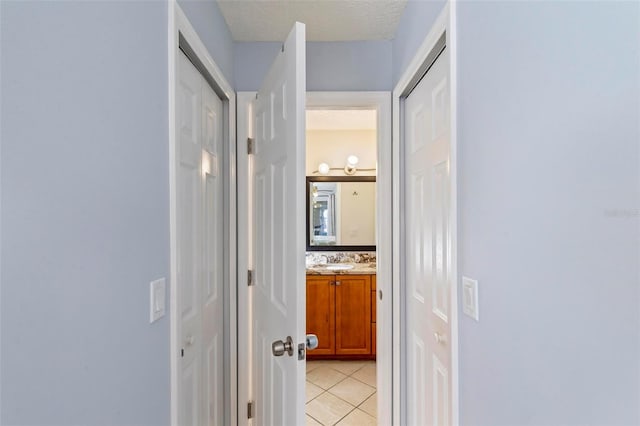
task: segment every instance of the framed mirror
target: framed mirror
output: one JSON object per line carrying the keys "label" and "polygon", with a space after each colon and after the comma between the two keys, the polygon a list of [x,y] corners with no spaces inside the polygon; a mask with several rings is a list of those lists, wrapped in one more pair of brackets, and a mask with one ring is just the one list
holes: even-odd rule
{"label": "framed mirror", "polygon": [[306,200],[307,224],[306,241],[307,251],[375,251],[376,231],[376,180],[375,176],[314,176],[306,178]]}

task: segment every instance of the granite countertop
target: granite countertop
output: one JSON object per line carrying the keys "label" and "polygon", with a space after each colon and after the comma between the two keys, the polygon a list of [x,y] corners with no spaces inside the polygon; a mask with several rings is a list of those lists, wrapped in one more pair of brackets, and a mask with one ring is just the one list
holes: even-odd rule
{"label": "granite countertop", "polygon": [[[376,263],[335,263],[331,264],[312,264],[306,266],[306,275],[357,275],[376,274]],[[344,265],[347,267],[351,266],[351,269],[330,269],[333,267],[340,267]]]}

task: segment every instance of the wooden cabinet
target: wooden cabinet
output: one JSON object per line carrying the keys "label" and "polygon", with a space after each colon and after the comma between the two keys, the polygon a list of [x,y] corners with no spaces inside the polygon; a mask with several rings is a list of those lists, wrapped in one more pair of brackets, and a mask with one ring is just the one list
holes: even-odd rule
{"label": "wooden cabinet", "polygon": [[372,350],[372,354],[376,355],[377,339],[377,331],[376,327],[377,317],[377,312],[376,308],[377,304],[376,299],[377,301],[376,295],[377,297],[376,286],[376,275],[372,275],[371,278],[372,283],[371,284],[371,324],[372,322],[371,329]]}
{"label": "wooden cabinet", "polygon": [[307,276],[307,333],[316,334],[319,340],[318,348],[308,352],[308,358],[346,358],[350,357],[369,358],[375,354],[375,300],[375,291],[372,286],[372,276],[375,281],[375,275],[311,275]]}
{"label": "wooden cabinet", "polygon": [[336,318],[335,325],[336,342],[335,351],[336,355],[367,355],[371,353],[371,303],[370,299],[371,287],[370,275],[344,275],[336,277],[335,286],[335,314]]}
{"label": "wooden cabinet", "polygon": [[307,334],[314,334],[318,337],[319,345],[312,353],[319,355],[329,355],[335,353],[335,295],[334,276],[307,276],[306,285],[306,326]]}

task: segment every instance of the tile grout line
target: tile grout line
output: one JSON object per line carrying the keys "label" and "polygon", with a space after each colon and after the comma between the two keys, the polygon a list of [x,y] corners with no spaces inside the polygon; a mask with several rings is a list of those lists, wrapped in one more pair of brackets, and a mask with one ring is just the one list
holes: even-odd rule
{"label": "tile grout line", "polygon": [[317,419],[311,415],[307,413],[306,412],[305,410],[306,417],[307,416],[311,418],[323,426],[325,426],[324,424]]}
{"label": "tile grout line", "polygon": [[377,390],[377,386],[371,386],[370,384],[366,383],[365,382],[361,380],[356,377],[354,377],[348,376],[359,382],[365,385],[373,388]]}
{"label": "tile grout line", "polygon": [[[352,375],[370,365],[375,365],[375,363],[369,363],[367,362],[349,374],[345,374],[345,373],[332,367],[331,364],[325,364],[326,367],[346,376],[334,384],[327,389],[325,389],[309,380],[305,380],[323,390],[320,394],[305,403],[305,414],[324,426],[333,426],[339,423],[353,412],[358,409],[368,416],[369,416],[375,419],[377,424],[377,416],[372,416],[364,410],[360,409],[360,406],[370,398],[370,397],[375,394],[377,398],[377,386],[372,386],[355,377],[352,377]],[[306,405],[325,393],[327,393],[352,407],[346,414],[331,425],[326,425],[313,417],[306,412]],[[366,386],[374,389],[374,392],[366,397],[365,399],[355,406],[337,395],[333,394],[330,390],[347,379],[347,378],[351,378]],[[323,365],[319,365],[319,366],[305,373],[307,374],[319,368],[323,367]]]}
{"label": "tile grout line", "polygon": [[347,403],[355,408],[357,408],[369,398],[374,394],[378,392],[377,391],[376,389],[371,395],[370,393],[359,405],[355,405],[350,402],[345,400],[339,396],[327,390],[326,392],[330,393],[333,396]]}
{"label": "tile grout line", "polygon": [[[351,376],[346,377],[335,384],[328,389],[325,390],[322,388],[325,391],[311,400],[316,398],[322,394],[323,393],[329,393],[333,396],[348,404],[355,407],[354,408],[354,409],[359,407],[359,405],[355,406],[351,403],[350,402],[345,400],[339,396],[329,391],[332,389],[336,386],[344,381],[348,378],[352,378]],[[366,397],[360,404],[361,404],[369,398],[373,393],[377,393],[377,389],[375,388],[374,387],[374,392]],[[369,387],[371,387],[371,386],[355,378],[353,378],[355,380]],[[315,385],[319,387],[321,386]],[[314,382],[309,382],[312,383]]]}

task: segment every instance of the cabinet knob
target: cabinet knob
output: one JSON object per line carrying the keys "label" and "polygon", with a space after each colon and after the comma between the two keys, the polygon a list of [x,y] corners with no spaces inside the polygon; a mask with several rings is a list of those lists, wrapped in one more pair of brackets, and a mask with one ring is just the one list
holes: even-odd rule
{"label": "cabinet knob", "polygon": [[342,285],[341,284],[341,282],[339,281],[335,281],[335,285],[338,286]]}

